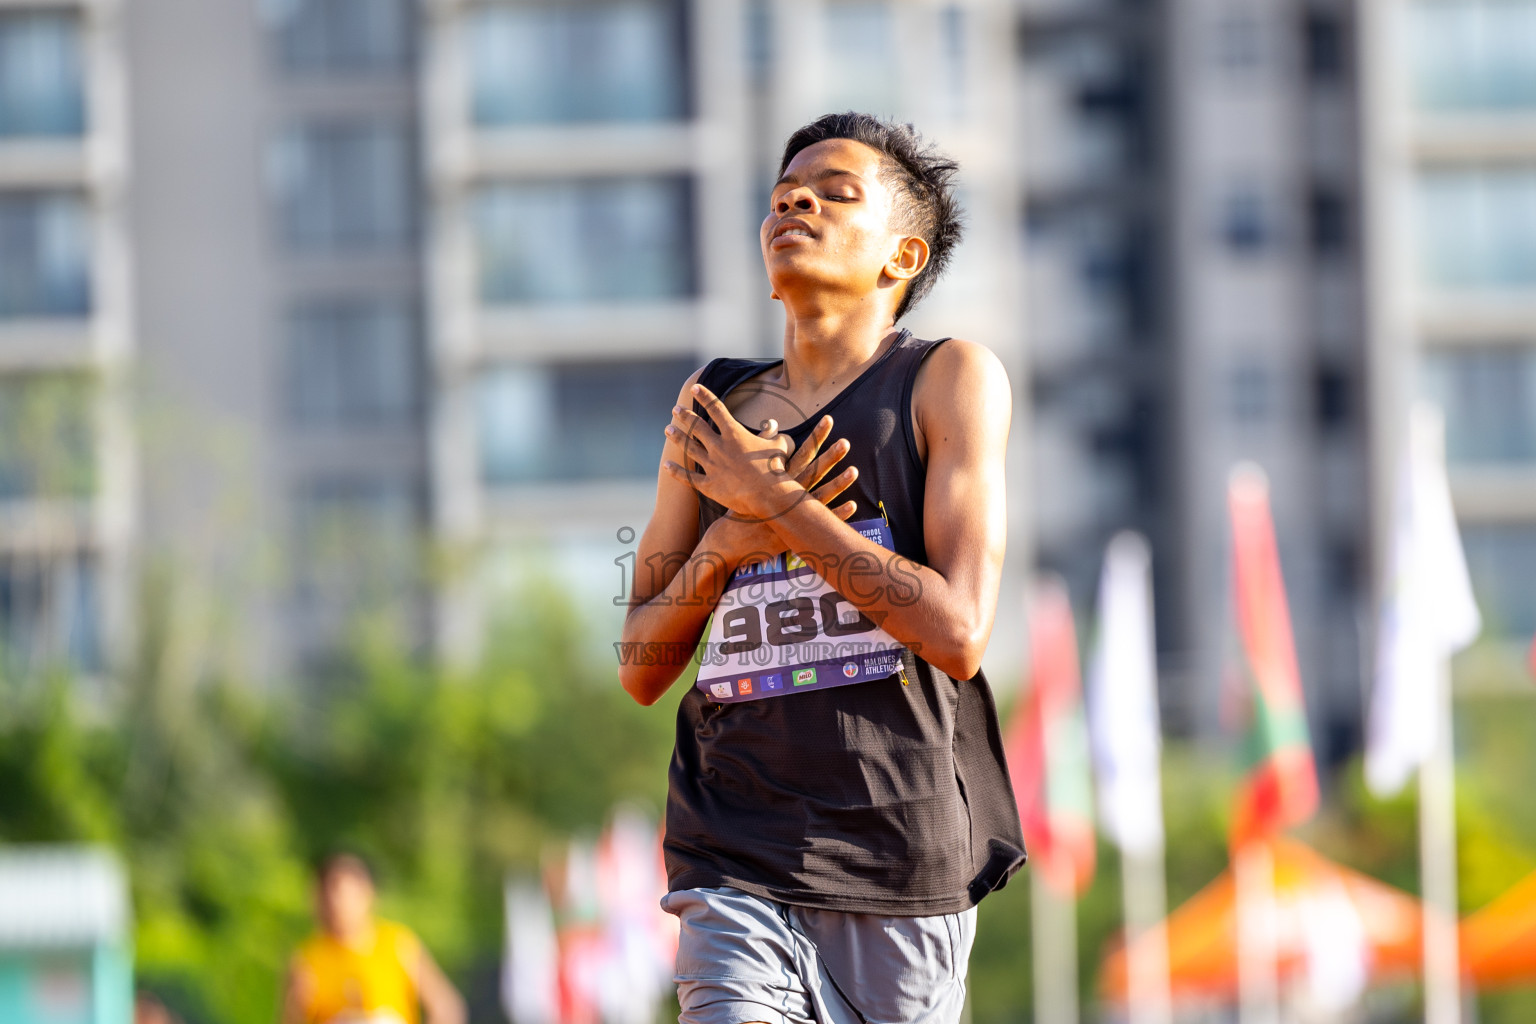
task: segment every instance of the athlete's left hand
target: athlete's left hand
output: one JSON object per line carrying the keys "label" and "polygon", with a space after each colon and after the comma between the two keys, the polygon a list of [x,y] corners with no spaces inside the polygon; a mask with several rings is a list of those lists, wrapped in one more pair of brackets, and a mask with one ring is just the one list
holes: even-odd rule
{"label": "athlete's left hand", "polygon": [[[763,521],[779,516],[807,497],[807,489],[787,471],[787,464],[795,446],[793,440],[777,432],[777,424],[770,421],[769,429],[758,435],[741,424],[719,398],[702,385],[693,385],[693,395],[709,416],[709,421],[678,405],[665,432],[682,446],[688,458],[700,468],[693,470],[669,460],[664,464],[668,473],[739,515]],[[720,428],[718,434],[710,425],[710,420]]]}

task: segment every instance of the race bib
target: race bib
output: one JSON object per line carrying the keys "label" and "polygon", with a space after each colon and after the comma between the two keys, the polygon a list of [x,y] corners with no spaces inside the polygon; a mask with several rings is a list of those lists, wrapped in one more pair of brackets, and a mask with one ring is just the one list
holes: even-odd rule
{"label": "race bib", "polygon": [[[696,686],[713,702],[733,703],[877,680],[900,674],[906,684],[902,661],[905,647],[881,629],[798,556],[786,553],[764,562],[740,566],[725,589],[711,619]],[[850,523],[859,533],[890,551],[894,546],[888,524],[882,518]]]}

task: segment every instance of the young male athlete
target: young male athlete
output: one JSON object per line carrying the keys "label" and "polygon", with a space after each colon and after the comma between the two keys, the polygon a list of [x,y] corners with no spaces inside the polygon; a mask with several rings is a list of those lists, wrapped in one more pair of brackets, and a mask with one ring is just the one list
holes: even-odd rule
{"label": "young male athlete", "polygon": [[963,340],[924,341],[895,326],[946,268],[960,232],[952,181],[957,166],[926,148],[911,127],[852,113],[824,116],[789,138],[759,237],[769,280],[786,313],[783,360],[716,359],[685,382],[666,432],[655,512],[641,540],[635,586],[623,633],[620,681],[640,704],[656,703],[681,673],[708,627],[698,679],[680,702],[664,839],[670,891],[662,905],[682,922],[675,977],[686,1024],[952,1022],[960,1016],[976,903],[1020,867],[1024,852],[991,695],[979,666],[993,623],[1005,542],[1004,453],[1011,412],[1010,384],[990,350]]}

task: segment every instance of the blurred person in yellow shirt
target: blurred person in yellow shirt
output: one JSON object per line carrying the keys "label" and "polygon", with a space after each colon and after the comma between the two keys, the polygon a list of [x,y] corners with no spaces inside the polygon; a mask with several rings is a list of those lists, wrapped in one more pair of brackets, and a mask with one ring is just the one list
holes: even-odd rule
{"label": "blurred person in yellow shirt", "polygon": [[299,947],[290,964],[282,1010],[282,1024],[423,1024],[423,1009],[426,1024],[465,1024],[464,1001],[413,932],[403,925],[373,916],[375,885],[371,869],[359,855],[344,852],[328,855],[317,868],[315,894],[319,930]]}

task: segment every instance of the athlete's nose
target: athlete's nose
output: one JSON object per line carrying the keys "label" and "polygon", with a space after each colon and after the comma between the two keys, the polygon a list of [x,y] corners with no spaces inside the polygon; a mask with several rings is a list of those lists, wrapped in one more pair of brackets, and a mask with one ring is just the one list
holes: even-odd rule
{"label": "athlete's nose", "polygon": [[781,195],[775,205],[775,211],[781,215],[787,214],[792,210],[803,212],[819,212],[819,202],[813,190],[805,186],[789,190]]}

